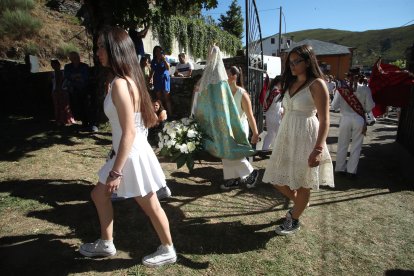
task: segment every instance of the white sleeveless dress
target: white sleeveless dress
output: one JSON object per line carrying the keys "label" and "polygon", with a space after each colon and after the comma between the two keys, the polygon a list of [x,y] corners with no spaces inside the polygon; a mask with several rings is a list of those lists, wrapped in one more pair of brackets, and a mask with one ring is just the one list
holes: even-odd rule
{"label": "white sleeveless dress", "polygon": [[310,154],[314,149],[317,138],[319,126],[319,122],[316,116],[316,109],[309,87],[310,85],[299,91],[291,97],[287,90],[284,96],[282,104],[284,108],[284,114],[275,140],[272,154],[268,162],[263,178],[263,182],[279,185],[288,185],[293,191],[301,187],[314,189],[318,190],[320,185],[326,185],[334,187],[334,178],[332,161],[326,143],[323,146],[323,150],[320,165],[316,167],[312,168],[308,166],[308,158]]}
{"label": "white sleeveless dress", "polygon": [[233,95],[235,103],[239,113],[239,117],[242,125],[243,131],[245,132],[247,139],[249,135],[249,126],[247,116],[245,112],[243,111],[242,106],[242,97],[244,93],[248,93],[243,88],[239,87],[234,95]]}
{"label": "white sleeveless dress", "polygon": [[[166,185],[165,176],[159,163],[157,158],[147,140],[147,130],[142,122],[141,113],[134,113],[135,121],[136,135],[129,155],[122,170],[123,176],[116,194],[120,197],[128,197],[144,196],[152,192],[155,192]],[[115,153],[118,152],[122,132],[116,108],[113,103],[111,94],[112,83],[109,91],[104,100],[104,111],[109,120],[112,131],[112,142]],[[98,172],[99,182],[105,184],[110,171],[112,170],[116,156],[112,156]]]}

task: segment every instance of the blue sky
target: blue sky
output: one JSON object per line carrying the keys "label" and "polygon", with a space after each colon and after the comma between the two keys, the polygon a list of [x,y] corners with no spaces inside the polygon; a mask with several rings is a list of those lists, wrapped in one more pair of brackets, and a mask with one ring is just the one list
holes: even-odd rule
{"label": "blue sky", "polygon": [[[262,33],[262,37],[268,36],[278,33],[279,27],[279,8],[281,5],[284,16],[284,20],[282,19],[282,33],[289,32],[320,28],[325,28],[353,31],[361,31],[383,29],[398,27],[414,24],[414,0],[309,0],[256,0],[256,4],[259,12]],[[211,15],[218,23],[218,18],[228,10],[231,0],[219,0],[218,7],[213,10],[203,11],[203,15]],[[237,0],[242,9],[243,17],[245,14],[245,0]]]}

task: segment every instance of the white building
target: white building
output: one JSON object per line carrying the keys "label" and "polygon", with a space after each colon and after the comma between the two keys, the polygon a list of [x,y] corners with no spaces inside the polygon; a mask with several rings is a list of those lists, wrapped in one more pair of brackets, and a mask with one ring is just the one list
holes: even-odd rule
{"label": "white building", "polygon": [[[279,42],[278,43],[279,35],[275,34],[264,38],[262,38],[263,54],[263,55],[272,56],[278,56],[278,52]],[[291,43],[292,43],[291,39],[286,37],[282,36],[281,46],[281,50],[288,49]],[[257,54],[261,54],[259,53],[254,53]]]}

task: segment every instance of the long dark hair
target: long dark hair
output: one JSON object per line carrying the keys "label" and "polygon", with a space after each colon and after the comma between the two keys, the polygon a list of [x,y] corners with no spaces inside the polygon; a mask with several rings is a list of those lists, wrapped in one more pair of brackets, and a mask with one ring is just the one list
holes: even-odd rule
{"label": "long dark hair", "polygon": [[282,77],[282,93],[279,99],[281,101],[283,98],[286,91],[290,88],[292,84],[297,78],[296,76],[293,76],[290,67],[290,57],[292,53],[295,53],[302,58],[307,65],[306,73],[307,79],[307,83],[310,79],[319,78],[323,78],[323,74],[319,66],[313,49],[310,45],[304,44],[305,45],[298,46],[292,49],[289,53],[285,61],[285,65],[284,70]]}
{"label": "long dark hair", "polygon": [[236,84],[241,87],[244,88],[244,82],[242,69],[240,67],[232,66],[231,66],[229,70],[232,75],[237,75],[237,79]]}
{"label": "long dark hair", "polygon": [[152,58],[156,60],[158,60],[158,57],[156,55],[157,48],[158,50],[159,48],[162,54],[163,50],[161,46],[157,45],[155,47],[154,45],[153,52],[153,56]]}
{"label": "long dark hair", "polygon": [[153,126],[157,123],[157,119],[153,111],[151,99],[147,90],[144,76],[140,67],[136,53],[134,44],[129,35],[122,29],[118,27],[105,27],[100,34],[104,40],[106,51],[107,49],[109,67],[115,77],[118,77],[126,80],[131,100],[135,110],[135,98],[132,86],[126,77],[130,77],[134,82],[138,89],[139,101],[139,107],[144,125],[148,128]]}
{"label": "long dark hair", "polygon": [[139,62],[140,64],[141,69],[145,68],[147,65],[148,57],[146,56],[142,56]]}
{"label": "long dark hair", "polygon": [[279,83],[281,83],[282,79],[282,76],[279,75],[277,76],[273,79],[272,80],[269,85],[268,88],[270,92],[272,91],[275,86]]}
{"label": "long dark hair", "polygon": [[161,112],[165,110],[162,104],[162,101],[160,100],[155,100],[154,99],[153,104],[158,103],[159,105],[159,109],[156,113],[158,117],[161,113]]}

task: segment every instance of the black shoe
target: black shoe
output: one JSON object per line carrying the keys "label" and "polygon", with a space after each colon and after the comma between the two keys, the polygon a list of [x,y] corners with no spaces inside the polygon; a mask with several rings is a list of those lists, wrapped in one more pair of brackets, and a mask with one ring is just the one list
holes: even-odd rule
{"label": "black shoe", "polygon": [[243,181],[246,185],[246,187],[250,189],[255,187],[258,179],[259,173],[257,170],[253,170],[253,172],[245,179]]}
{"label": "black shoe", "polygon": [[300,225],[299,220],[294,219],[292,218],[288,218],[288,216],[287,215],[286,219],[283,224],[278,226],[275,231],[279,235],[289,235],[294,233],[300,229]]}
{"label": "black shoe", "polygon": [[241,184],[240,186],[240,179],[233,179],[229,180],[225,183],[220,186],[220,188],[224,190],[228,190],[238,188],[240,188]]}
{"label": "black shoe", "polygon": [[335,174],[339,176],[347,176],[347,172],[343,171],[335,171]]}
{"label": "black shoe", "polygon": [[357,174],[353,173],[347,173],[347,177],[350,179],[357,179]]}

